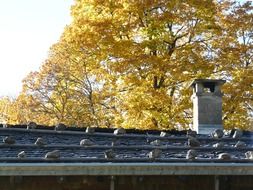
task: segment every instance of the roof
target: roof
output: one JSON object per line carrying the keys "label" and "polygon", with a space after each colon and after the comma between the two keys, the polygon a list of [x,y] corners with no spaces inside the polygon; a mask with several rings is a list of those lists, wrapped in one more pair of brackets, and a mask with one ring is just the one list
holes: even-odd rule
{"label": "roof", "polygon": [[[251,156],[253,149],[252,132],[245,132],[239,137],[235,137],[235,130],[220,137],[207,135],[198,135],[191,132],[166,131],[168,132],[152,131],[126,130],[102,129],[96,128],[95,131],[88,131],[84,128],[74,128],[68,127],[64,130],[55,130],[54,127],[47,127],[41,126],[34,129],[27,129],[26,126],[17,125],[12,127],[4,128],[0,125],[0,136],[5,140],[0,145],[0,175],[61,175],[65,174],[88,175],[105,175],[109,174],[120,175],[145,175],[200,174],[206,175],[210,173],[224,175],[231,173],[234,175],[253,175],[253,160]],[[5,141],[9,136],[9,142]]]}

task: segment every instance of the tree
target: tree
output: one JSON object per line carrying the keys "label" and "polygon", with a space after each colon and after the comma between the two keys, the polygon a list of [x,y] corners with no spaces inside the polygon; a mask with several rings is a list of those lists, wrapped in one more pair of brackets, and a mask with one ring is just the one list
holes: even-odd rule
{"label": "tree", "polygon": [[[23,113],[23,108],[21,104],[20,103],[20,98],[15,99],[15,98],[6,97],[2,97],[1,99],[0,97],[0,123],[9,124],[22,124],[26,123],[25,119],[26,115],[26,111],[24,112]],[[27,99],[26,97],[25,99]]]}
{"label": "tree", "polygon": [[217,11],[223,4],[211,0],[203,1],[130,1],[108,1],[94,0],[90,1],[80,0],[75,3],[72,9],[73,22],[70,26],[70,30],[65,36],[68,42],[74,44],[76,48],[89,50],[97,57],[94,61],[102,67],[106,73],[104,81],[107,81],[107,77],[113,78],[110,85],[114,94],[114,100],[115,108],[120,114],[115,115],[115,124],[126,127],[147,128],[169,128],[188,127],[190,121],[189,104],[190,93],[187,89],[188,82],[197,77],[211,77],[214,72],[215,64],[212,58],[208,53],[210,50],[208,44],[212,43],[213,39],[222,33],[222,28],[218,25],[220,15]]}
{"label": "tree", "polygon": [[50,124],[54,124],[57,122],[63,122],[70,125],[75,125],[80,123],[95,123],[95,110],[94,105],[93,84],[92,77],[86,71],[85,63],[82,60],[75,52],[69,50],[71,48],[62,42],[59,42],[52,47],[48,58],[42,66],[39,72],[32,72],[23,80],[23,94],[31,98],[26,107],[33,110],[33,115],[39,116],[34,120],[40,123]]}
{"label": "tree", "polygon": [[12,103],[10,99],[11,98],[5,97],[1,97],[0,100],[0,123],[7,123],[9,119],[9,110]]}
{"label": "tree", "polygon": [[219,76],[223,76],[227,81],[227,83],[224,87],[225,100],[224,111],[224,121],[226,126],[235,127],[252,130],[253,118],[253,80],[253,9],[252,2],[248,1],[243,4],[234,3],[226,13],[220,23],[223,27],[223,32],[217,39],[215,44],[216,70]]}

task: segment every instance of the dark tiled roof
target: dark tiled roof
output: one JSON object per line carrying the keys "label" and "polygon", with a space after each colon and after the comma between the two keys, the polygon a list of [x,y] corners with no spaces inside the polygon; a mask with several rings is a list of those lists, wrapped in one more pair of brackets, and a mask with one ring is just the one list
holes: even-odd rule
{"label": "dark tiled roof", "polygon": [[[149,131],[127,130],[125,134],[115,134],[113,129],[101,129],[97,128],[94,133],[86,133],[84,128],[72,128],[68,127],[63,131],[55,131],[53,127],[47,127],[39,126],[35,129],[26,130],[26,126],[13,126],[6,128],[0,127],[0,135],[2,139],[10,138],[15,140],[15,143],[4,143],[4,140],[0,145],[0,162],[21,163],[31,163],[43,162],[47,163],[64,162],[69,163],[76,162],[80,163],[95,162],[101,163],[110,162],[122,162],[126,163],[150,162],[160,163],[177,162],[202,162],[206,163],[213,162],[221,162],[238,163],[253,162],[253,159],[246,158],[245,153],[253,150],[253,134],[249,132],[244,132],[242,137],[238,138],[232,138],[233,132],[225,135],[221,138],[216,138],[206,135],[196,135],[195,139],[200,143],[200,146],[192,146],[188,145],[189,136],[187,136],[186,131],[167,131],[165,136],[160,137],[160,131]],[[57,150],[61,157],[49,158],[45,158],[46,153]],[[242,143],[238,147],[234,146],[239,142],[238,141]],[[39,143],[35,144],[38,138],[41,138]],[[213,145],[220,143],[217,148]],[[222,153],[228,153],[223,157]],[[83,145],[79,145],[82,140]],[[21,153],[19,158],[18,153]],[[189,150],[196,150],[189,152]]]}

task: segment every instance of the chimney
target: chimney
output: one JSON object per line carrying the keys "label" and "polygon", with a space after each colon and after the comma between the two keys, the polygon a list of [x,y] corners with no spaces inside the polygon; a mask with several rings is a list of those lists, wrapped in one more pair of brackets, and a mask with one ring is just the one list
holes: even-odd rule
{"label": "chimney", "polygon": [[193,103],[193,129],[199,134],[209,134],[215,130],[216,129],[223,129],[222,120],[222,98],[223,94],[221,92],[221,86],[227,81],[223,80],[201,79],[195,79],[191,84],[192,89],[193,87],[193,93],[192,97]]}

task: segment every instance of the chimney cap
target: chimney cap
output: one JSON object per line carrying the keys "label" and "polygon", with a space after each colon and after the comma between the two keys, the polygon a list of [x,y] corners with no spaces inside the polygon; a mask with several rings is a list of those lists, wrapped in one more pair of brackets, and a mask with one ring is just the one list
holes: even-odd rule
{"label": "chimney cap", "polygon": [[201,83],[205,85],[206,84],[207,86],[211,84],[217,85],[221,85],[225,83],[226,81],[227,80],[217,79],[196,79],[192,81],[190,85],[190,87],[193,87],[194,89],[195,84]]}

